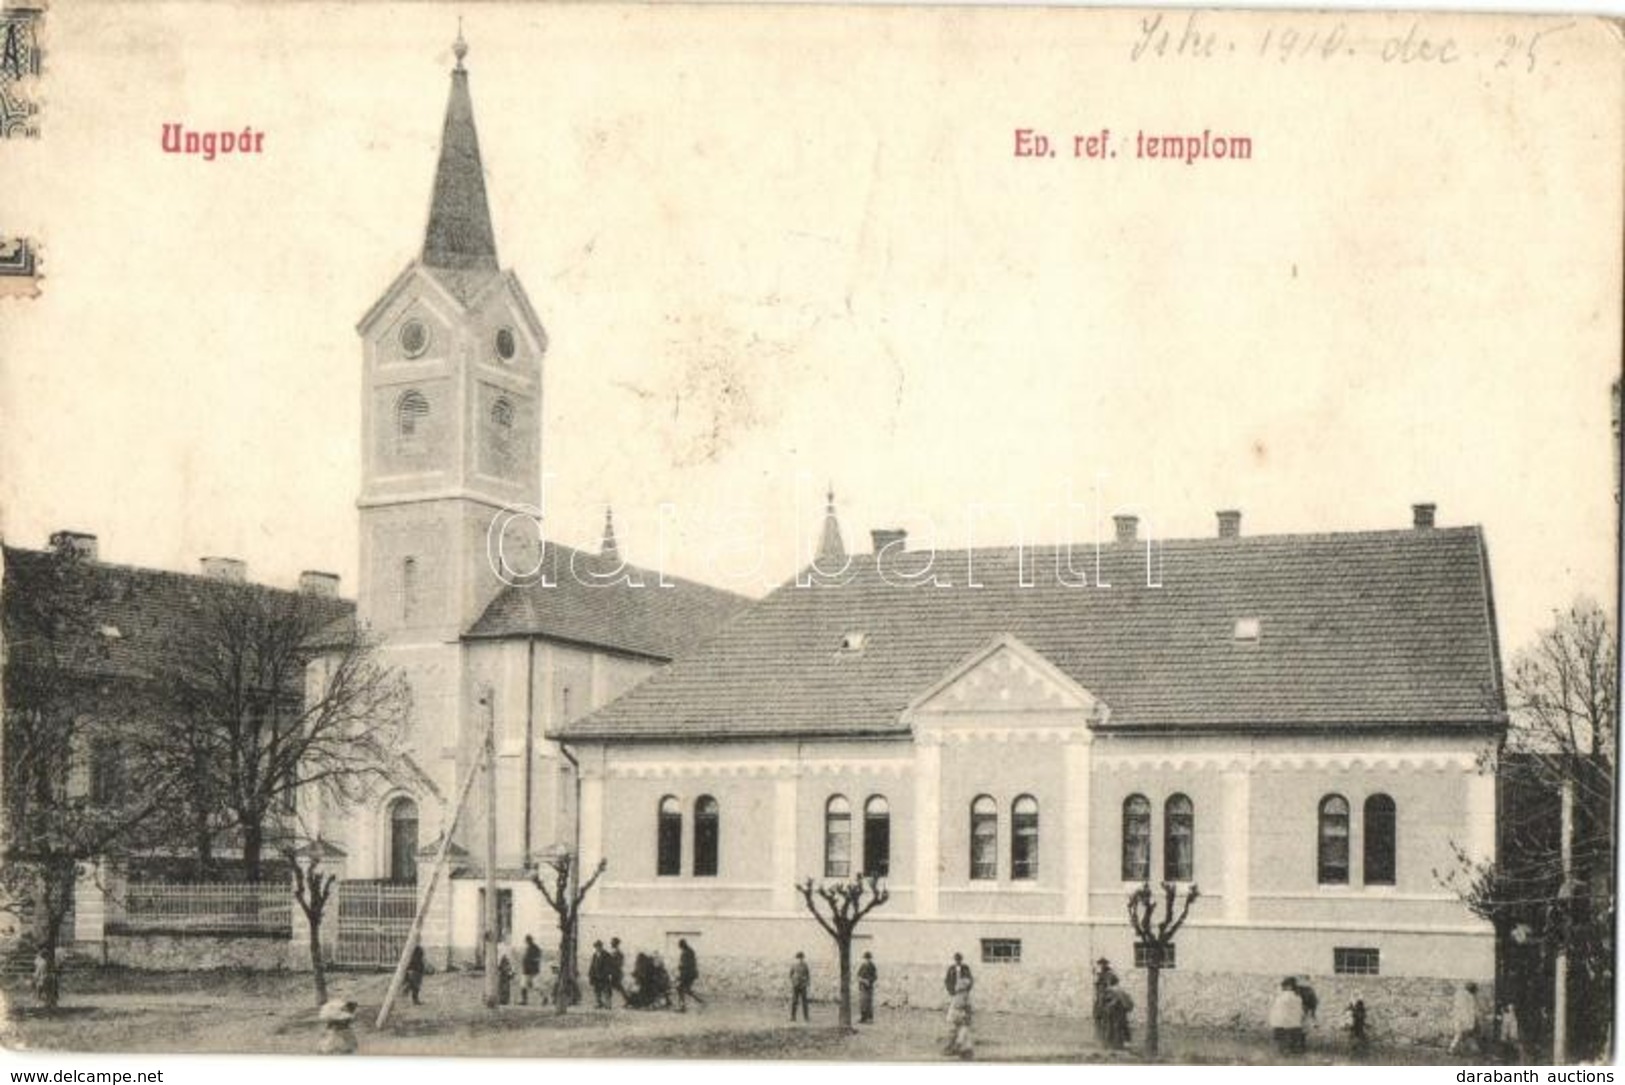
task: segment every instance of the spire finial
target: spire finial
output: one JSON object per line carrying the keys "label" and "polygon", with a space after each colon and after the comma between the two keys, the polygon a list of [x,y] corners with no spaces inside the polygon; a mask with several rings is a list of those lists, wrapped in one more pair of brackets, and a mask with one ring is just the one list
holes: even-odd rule
{"label": "spire finial", "polygon": [[453,46],[453,50],[456,61],[456,70],[460,71],[464,70],[463,61],[468,51],[468,46],[463,36],[462,25],[462,17],[458,15],[458,34]]}
{"label": "spire finial", "polygon": [[835,509],[833,486],[831,481],[826,490],[826,509],[821,534],[813,562],[820,567],[833,571],[837,565],[844,565],[847,557]]}
{"label": "spire finial", "polygon": [[612,505],[606,504],[604,529],[600,551],[600,557],[619,562],[619,552],[614,530]]}

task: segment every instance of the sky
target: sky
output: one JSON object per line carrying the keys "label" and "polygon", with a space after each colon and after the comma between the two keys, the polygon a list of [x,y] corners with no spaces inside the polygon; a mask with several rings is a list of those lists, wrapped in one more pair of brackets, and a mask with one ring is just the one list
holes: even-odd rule
{"label": "sky", "polygon": [[[459,14],[501,263],[517,272],[547,328],[543,457],[551,534],[591,545],[610,501],[626,558],[757,595],[792,575],[816,537],[825,486],[833,485],[848,546],[865,549],[870,528],[905,526],[915,547],[1093,538],[1095,520],[1131,511],[1159,538],[1212,535],[1215,509],[1241,508],[1244,534],[1407,528],[1413,501],[1437,502],[1439,524],[1484,526],[1504,647],[1522,645],[1576,594],[1613,598],[1615,521],[1608,389],[1620,363],[1621,100],[1616,38],[1586,19],[1240,14],[1196,16],[1211,56],[1176,50],[1187,16],[1167,11],[1162,56],[1136,12],[502,5],[84,5],[51,9],[42,139],[0,148],[8,216],[40,241],[46,278],[38,299],[0,299],[0,525],[8,544],[35,546],[60,527],[97,533],[104,560],[188,570],[205,554],[244,558],[254,579],[290,586],[301,569],[329,569],[356,584],[361,351],[354,325],[421,246]],[[1135,135],[1204,131],[1250,138],[1251,160],[1172,162],[1135,158]],[[265,133],[263,154],[204,160],[161,152],[162,125]],[[1116,159],[1072,159],[1071,137],[1108,128]],[[1048,133],[1062,149],[1054,160],[1015,156],[1017,129]],[[1449,62],[1421,58],[1420,41],[1453,43]]]}

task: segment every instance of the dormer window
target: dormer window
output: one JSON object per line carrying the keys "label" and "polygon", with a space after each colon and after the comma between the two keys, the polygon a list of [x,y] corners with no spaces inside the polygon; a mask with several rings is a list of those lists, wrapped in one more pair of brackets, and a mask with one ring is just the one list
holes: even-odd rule
{"label": "dormer window", "polygon": [[839,649],[840,654],[857,654],[863,651],[870,636],[865,632],[849,632],[842,637]]}
{"label": "dormer window", "polygon": [[1254,617],[1238,618],[1234,624],[1233,640],[1240,642],[1255,642],[1259,640],[1261,632],[1261,622],[1259,618]]}

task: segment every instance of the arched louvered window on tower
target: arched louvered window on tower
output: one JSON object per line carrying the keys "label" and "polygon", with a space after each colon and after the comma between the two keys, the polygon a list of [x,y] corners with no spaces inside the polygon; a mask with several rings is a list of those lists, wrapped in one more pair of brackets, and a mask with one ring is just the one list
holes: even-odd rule
{"label": "arched louvered window on tower", "polygon": [[429,402],[422,393],[414,389],[406,392],[398,399],[396,407],[396,435],[403,442],[410,442],[421,439],[430,411]]}

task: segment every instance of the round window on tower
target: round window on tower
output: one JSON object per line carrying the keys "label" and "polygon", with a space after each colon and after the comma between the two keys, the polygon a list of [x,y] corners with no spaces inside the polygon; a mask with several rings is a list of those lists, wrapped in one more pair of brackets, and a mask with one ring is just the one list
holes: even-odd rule
{"label": "round window on tower", "polygon": [[516,343],[513,329],[504,327],[497,331],[495,338],[495,352],[498,358],[504,362],[511,361],[516,354]]}
{"label": "round window on tower", "polygon": [[406,357],[414,358],[423,354],[429,343],[429,333],[427,328],[420,320],[412,319],[404,323],[400,329],[399,340],[402,350]]}

